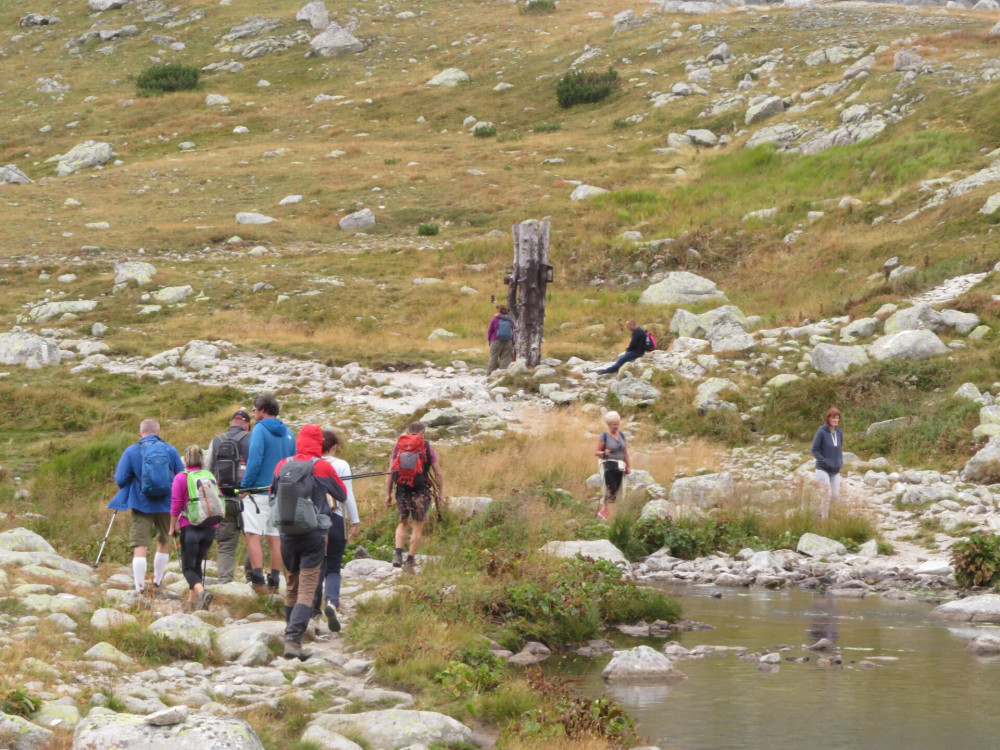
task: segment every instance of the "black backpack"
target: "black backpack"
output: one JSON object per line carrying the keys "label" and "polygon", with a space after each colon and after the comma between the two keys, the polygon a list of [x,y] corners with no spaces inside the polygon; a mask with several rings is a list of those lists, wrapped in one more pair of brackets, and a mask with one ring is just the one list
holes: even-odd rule
{"label": "black backpack", "polygon": [[[239,487],[243,479],[246,468],[246,461],[242,454],[239,441],[227,432],[217,437],[218,442],[213,457],[213,473],[220,489],[225,490],[232,490]],[[249,436],[248,431],[245,435]]]}
{"label": "black backpack", "polygon": [[271,521],[280,534],[299,535],[317,530],[324,531],[329,529],[332,522],[328,511],[320,511],[313,500],[315,459],[308,461],[299,461],[288,459],[277,472],[274,495],[271,502]]}

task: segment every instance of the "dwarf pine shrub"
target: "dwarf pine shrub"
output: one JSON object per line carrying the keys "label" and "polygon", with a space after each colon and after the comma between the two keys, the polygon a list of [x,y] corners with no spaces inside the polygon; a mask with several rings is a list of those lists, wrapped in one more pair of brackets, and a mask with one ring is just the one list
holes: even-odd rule
{"label": "dwarf pine shrub", "polygon": [[546,14],[554,12],[556,8],[554,0],[528,0],[525,4],[521,6],[520,11],[523,14]]}
{"label": "dwarf pine shrub", "polygon": [[962,541],[956,542],[952,548],[951,561],[954,567],[956,581],[962,588],[970,588],[976,586],[990,586],[1000,580],[1000,536],[993,534],[977,533]]}
{"label": "dwarf pine shrub", "polygon": [[568,73],[557,83],[556,92],[559,105],[564,108],[568,108],[577,104],[597,102],[602,100],[609,96],[619,85],[619,74],[610,66],[606,72],[582,71],[572,71]]}
{"label": "dwarf pine shrub", "polygon": [[141,94],[161,93],[173,91],[192,90],[197,86],[199,78],[199,70],[193,66],[176,63],[161,64],[146,69],[136,79],[137,88]]}
{"label": "dwarf pine shrub", "polygon": [[426,223],[418,225],[418,236],[433,236],[439,234],[439,225],[432,223]]}

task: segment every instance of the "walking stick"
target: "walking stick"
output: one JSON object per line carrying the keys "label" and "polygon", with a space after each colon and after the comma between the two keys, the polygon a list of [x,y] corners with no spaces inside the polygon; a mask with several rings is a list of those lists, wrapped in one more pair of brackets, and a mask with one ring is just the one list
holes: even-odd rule
{"label": "walking stick", "polygon": [[96,559],[92,567],[96,570],[102,555],[116,516],[118,511],[116,509],[113,514],[106,533],[103,539]]}

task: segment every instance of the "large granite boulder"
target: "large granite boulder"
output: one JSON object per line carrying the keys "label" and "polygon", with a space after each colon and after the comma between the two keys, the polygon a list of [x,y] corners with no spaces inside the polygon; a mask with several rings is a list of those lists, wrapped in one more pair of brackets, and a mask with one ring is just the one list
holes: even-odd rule
{"label": "large granite boulder", "polygon": [[[263,620],[256,622],[235,624],[217,629],[215,639],[217,652],[222,659],[231,660],[238,658],[247,648],[256,643],[265,644],[282,641],[286,623],[276,620]],[[250,588],[241,584],[244,589]]]}
{"label": "large granite boulder", "polygon": [[870,356],[874,359],[879,361],[890,360],[894,361],[911,360],[919,360],[948,353],[948,348],[931,330],[908,330],[881,337],[872,344],[870,350]]}
{"label": "large granite boulder", "polygon": [[623,405],[629,407],[653,405],[660,397],[660,392],[646,381],[639,378],[626,377],[613,381],[610,388],[611,392],[615,394]]}
{"label": "large granite boulder", "polygon": [[707,300],[725,300],[725,294],[719,290],[714,282],[687,271],[675,271],[669,273],[665,279],[647,288],[638,299],[641,304],[658,305],[675,305],[692,304]]}
{"label": "large granite boulder", "polygon": [[42,303],[31,308],[27,314],[27,320],[38,323],[45,322],[57,318],[71,319],[79,314],[89,312],[96,308],[98,301],[90,300],[66,300]]}
{"label": "large granite boulder", "polygon": [[149,625],[149,631],[171,640],[177,640],[192,644],[206,650],[212,649],[212,636],[214,628],[197,617],[189,614],[179,613],[162,617]]}
{"label": "large granite boulder", "polygon": [[0,334],[0,364],[7,365],[29,365],[36,368],[45,365],[59,365],[61,357],[61,352],[57,341],[19,330]]}
{"label": "large granite boulder", "polygon": [[615,651],[611,660],[602,672],[603,679],[610,682],[659,682],[676,679],[682,679],[686,676],[674,669],[673,664],[667,656],[647,645],[642,645],[635,648]]}
{"label": "large granite boulder", "polygon": [[801,535],[796,548],[799,553],[816,558],[847,555],[847,551],[846,547],[838,541],[834,540],[811,533]]}
{"label": "large granite boulder", "polygon": [[909,330],[928,330],[939,334],[949,327],[942,315],[928,304],[919,304],[912,307],[897,311],[887,319],[884,325],[885,334],[891,334]]}
{"label": "large granite boulder", "polygon": [[857,346],[841,346],[825,343],[820,343],[815,346],[811,354],[812,368],[824,374],[833,375],[844,375],[851,366],[863,366],[869,363],[869,359],[863,347]]}
{"label": "large granite boulder", "polygon": [[324,30],[328,28],[330,24],[330,20],[329,15],[323,0],[313,0],[300,9],[296,15],[296,20],[308,22],[313,29],[318,30]]}
{"label": "large granite boulder", "polygon": [[966,464],[960,472],[959,478],[964,482],[968,482],[980,484],[991,484],[1000,483],[1000,436],[993,436],[987,442]]}
{"label": "large granite boulder", "polygon": [[264,750],[264,746],[254,731],[246,721],[240,718],[197,713],[192,715],[181,723],[163,726],[158,726],[147,722],[147,716],[114,712],[100,707],[91,709],[89,715],[78,724],[73,736],[73,750],[120,750],[125,747],[134,750],[166,750],[174,748],[202,748],[206,750]]}
{"label": "large granite boulder", "polygon": [[364,50],[364,44],[342,27],[331,21],[324,31],[310,41],[310,47],[315,54],[326,57],[360,52]]}
{"label": "large granite boulder", "polygon": [[9,164],[5,166],[0,166],[0,184],[27,184],[33,182],[15,164]]}
{"label": "large granite boulder", "polygon": [[745,116],[745,125],[751,125],[757,123],[774,116],[782,113],[785,109],[783,99],[777,96],[770,96],[765,99],[748,107]]}
{"label": "large granite boulder", "polygon": [[322,714],[315,717],[307,726],[306,735],[337,734],[347,733],[358,737],[372,747],[383,748],[401,748],[418,744],[425,746],[467,744],[472,741],[472,731],[462,723],[444,714],[428,711],[418,711],[399,709],[388,709],[354,714]]}
{"label": "large granite boulder", "polygon": [[346,231],[364,231],[375,226],[376,222],[375,216],[371,209],[366,208],[359,211],[344,216],[339,222],[339,229]]}
{"label": "large granite boulder", "polygon": [[42,552],[55,554],[56,550],[44,537],[28,529],[20,527],[0,532],[0,549],[16,552]]}
{"label": "large granite boulder", "polygon": [[54,739],[54,733],[18,716],[4,713],[0,713],[0,742],[3,748],[11,750],[44,750],[50,747]]}
{"label": "large granite boulder", "polygon": [[155,266],[151,263],[140,261],[126,261],[124,262],[115,263],[113,269],[115,285],[123,284],[134,283],[138,286],[143,286],[150,283],[156,271]]}
{"label": "large granite boulder", "polygon": [[540,548],[541,552],[558,557],[572,559],[579,555],[597,560],[607,560],[617,565],[627,568],[629,564],[627,558],[610,540],[602,539],[600,540],[550,541]]}
{"label": "large granite boulder", "polygon": [[46,162],[57,161],[57,176],[66,176],[81,169],[103,165],[112,159],[115,155],[111,144],[89,140],[72,148],[68,153],[48,158]]}
{"label": "large granite boulder", "polygon": [[731,499],[736,491],[732,475],[728,472],[722,472],[689,477],[675,478],[671,485],[668,497],[669,501],[677,505],[685,505],[696,506],[703,509],[712,507],[722,501]]}
{"label": "large granite boulder", "polygon": [[703,415],[709,412],[722,409],[731,410],[737,410],[735,405],[721,398],[721,394],[726,391],[737,391],[738,387],[735,383],[727,378],[721,378],[713,377],[706,380],[698,386],[693,403],[699,414]]}
{"label": "large granite boulder", "polygon": [[841,341],[846,344],[852,344],[859,340],[866,339],[872,336],[876,332],[878,324],[878,318],[872,317],[867,317],[855,320],[844,326],[839,333]]}
{"label": "large granite boulder", "polygon": [[1000,623],[1000,594],[985,594],[948,602],[937,607],[931,612],[933,616],[952,621],[959,622],[986,623]]}
{"label": "large granite boulder", "polygon": [[425,83],[429,86],[437,86],[449,88],[457,87],[460,83],[466,83],[471,81],[469,74],[458,68],[447,68],[434,76]]}

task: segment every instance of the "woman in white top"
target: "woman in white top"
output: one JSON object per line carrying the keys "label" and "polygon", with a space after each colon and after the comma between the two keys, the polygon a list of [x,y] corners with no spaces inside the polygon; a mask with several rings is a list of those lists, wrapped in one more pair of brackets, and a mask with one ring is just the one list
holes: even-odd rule
{"label": "woman in white top", "polygon": [[[353,540],[358,533],[360,522],[351,480],[347,479],[344,483],[348,496],[342,506],[334,502],[333,511],[333,522],[328,533],[326,555],[321,576],[321,584],[325,579],[325,595],[326,603],[322,611],[327,617],[330,630],[336,632],[340,630],[340,625],[337,615],[340,601],[341,567],[343,556],[347,543]],[[323,459],[331,464],[339,477],[351,477],[351,469],[348,462],[335,456],[341,442],[338,436],[332,430],[324,429],[322,433],[323,439]],[[314,603],[314,611],[318,611],[323,587],[319,586]],[[345,536],[344,508],[346,509],[351,525],[350,532]]]}

